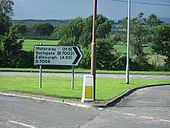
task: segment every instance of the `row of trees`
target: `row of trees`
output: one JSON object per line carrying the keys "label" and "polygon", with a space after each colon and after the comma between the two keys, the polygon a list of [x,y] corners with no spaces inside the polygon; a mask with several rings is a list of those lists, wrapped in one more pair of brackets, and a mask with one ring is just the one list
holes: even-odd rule
{"label": "row of trees", "polygon": [[51,34],[52,34],[54,30],[54,26],[52,24],[48,23],[40,23],[38,24],[34,24],[30,26],[22,25],[15,25],[17,26],[18,34],[20,35],[17,35],[21,38],[26,38],[41,39],[49,39]]}
{"label": "row of trees", "polygon": [[[151,47],[152,51],[152,53],[160,54],[161,55],[166,56],[165,62],[165,68],[168,69],[170,68],[170,63],[169,59],[170,49],[169,44],[170,46],[170,25],[163,24],[158,17],[154,14],[150,15],[148,18],[144,18],[144,13],[140,12],[137,17],[133,18],[131,21],[131,52],[133,56],[133,58],[140,62],[147,62],[146,54],[144,52],[143,48],[146,46]],[[126,28],[127,24],[127,18],[124,18],[122,21],[121,26],[122,28]]]}
{"label": "row of trees", "polygon": [[[132,19],[131,22],[131,70],[153,70],[155,67],[155,65],[148,64],[147,55],[144,51],[144,47],[151,47],[153,53],[160,54],[166,57],[165,62],[166,60],[166,70],[169,70],[169,57],[170,51],[169,42],[170,28],[169,30],[170,25],[166,25],[161,22],[155,14],[153,14],[146,18],[144,18],[144,13],[140,12],[138,16]],[[97,31],[96,29],[97,35],[97,68],[102,69],[117,69],[121,70],[125,69],[126,55],[119,53],[114,49],[114,45],[121,42],[126,43],[126,36],[127,18],[122,19],[120,23],[116,26],[117,30],[114,31],[111,22],[105,17],[99,14],[97,17]],[[71,21],[67,24],[57,29],[54,34],[55,38],[60,40],[60,45],[79,45],[84,53],[84,59],[81,66],[86,67],[90,67],[90,46],[92,34],[91,32],[92,28],[92,16],[85,19],[79,17]]]}

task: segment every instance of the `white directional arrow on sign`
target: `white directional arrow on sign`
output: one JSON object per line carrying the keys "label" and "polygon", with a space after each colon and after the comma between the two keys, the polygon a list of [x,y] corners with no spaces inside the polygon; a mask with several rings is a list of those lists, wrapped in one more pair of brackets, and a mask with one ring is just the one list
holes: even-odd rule
{"label": "white directional arrow on sign", "polygon": [[78,65],[82,57],[82,54],[79,48],[80,47],[74,46],[52,46],[42,45],[38,45],[40,46],[35,46],[34,49],[34,64],[37,65]]}

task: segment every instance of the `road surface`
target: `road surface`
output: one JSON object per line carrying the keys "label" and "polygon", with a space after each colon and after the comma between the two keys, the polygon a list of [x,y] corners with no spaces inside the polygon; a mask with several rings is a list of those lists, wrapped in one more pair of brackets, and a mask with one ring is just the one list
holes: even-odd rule
{"label": "road surface", "polygon": [[132,128],[170,128],[170,85],[165,86],[157,87],[152,87],[139,90],[130,95],[124,99],[114,107],[105,110],[105,111],[101,112],[101,114],[91,121],[90,121],[82,126],[81,128]]}
{"label": "road surface", "polygon": [[[0,72],[0,77],[1,75],[16,76],[39,76],[39,73],[31,72]],[[139,78],[150,79],[154,78],[152,79],[170,79],[170,75],[130,75],[131,78]],[[96,74],[97,78],[125,78],[125,74],[97,74],[97,76]],[[43,73],[43,76],[57,76],[68,77],[72,77],[72,73]],[[75,73],[75,77],[83,77],[83,76],[88,74],[83,73]]]}
{"label": "road surface", "polygon": [[114,107],[104,109],[104,110],[84,108],[76,107],[63,104],[39,101],[27,99],[16,97],[12,97],[0,96],[0,127],[5,128],[170,128],[170,85],[166,85],[168,86],[153,87],[142,89],[135,92],[124,99]]}

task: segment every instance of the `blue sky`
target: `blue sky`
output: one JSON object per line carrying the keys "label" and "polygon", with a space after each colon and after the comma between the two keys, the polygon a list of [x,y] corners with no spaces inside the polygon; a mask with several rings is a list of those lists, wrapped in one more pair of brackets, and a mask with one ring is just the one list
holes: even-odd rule
{"label": "blue sky", "polygon": [[[80,16],[84,18],[90,16],[88,15],[92,15],[92,0],[13,0],[15,4],[14,7],[14,14],[13,19],[72,19],[77,17]],[[120,19],[126,16],[127,16],[127,3],[125,2],[121,2],[110,0],[98,0],[98,13],[102,14],[110,19]],[[132,3],[132,17],[136,16],[141,11],[145,13],[145,17],[153,13],[157,14],[159,18],[160,17],[170,18],[170,6],[161,6],[147,5],[135,3]],[[132,0],[132,2],[145,2],[170,5],[170,0]],[[124,0],[122,1],[126,1],[128,0]]]}

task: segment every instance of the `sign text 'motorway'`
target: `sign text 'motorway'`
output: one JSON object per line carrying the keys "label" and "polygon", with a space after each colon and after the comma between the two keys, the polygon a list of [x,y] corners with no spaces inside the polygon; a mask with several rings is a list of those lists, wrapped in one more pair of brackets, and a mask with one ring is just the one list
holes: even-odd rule
{"label": "sign text 'motorway'", "polygon": [[41,45],[37,45],[39,46],[34,46],[34,64],[37,65],[78,65],[78,64],[80,61],[82,57],[82,53],[81,53],[79,48],[76,46],[53,46]]}

